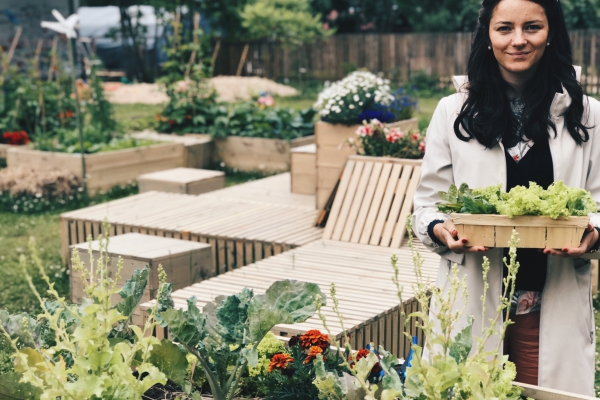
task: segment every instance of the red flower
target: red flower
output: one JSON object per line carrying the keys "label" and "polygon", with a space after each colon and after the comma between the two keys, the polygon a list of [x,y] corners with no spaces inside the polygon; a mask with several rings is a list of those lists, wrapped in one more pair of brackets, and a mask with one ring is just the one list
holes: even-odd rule
{"label": "red flower", "polygon": [[421,152],[424,153],[425,153],[426,149],[426,145],[425,141],[423,141],[419,143],[419,147],[418,147]]}
{"label": "red flower", "polygon": [[303,362],[303,364],[307,364],[315,359],[317,355],[322,354],[323,354],[323,348],[322,348],[318,346],[311,346],[307,355],[307,356]]}
{"label": "red flower", "polygon": [[67,110],[67,111],[59,113],[59,118],[62,119],[69,119],[73,117],[74,116],[74,112],[72,111]]}
{"label": "red flower", "polygon": [[5,140],[6,144],[15,145],[23,145],[29,143],[30,141],[26,132],[24,131],[17,131],[13,132],[6,132],[2,135]]}
{"label": "red flower", "polygon": [[314,346],[317,346],[323,349],[323,350],[329,348],[329,340],[328,335],[322,333],[318,330],[309,330],[303,335],[299,337],[301,348],[306,349],[310,348]]}
{"label": "red flower", "polygon": [[173,125],[176,121],[172,119],[170,119],[166,122],[170,125]]}
{"label": "red flower", "polygon": [[189,120],[193,118],[192,117],[191,115],[185,115],[184,118]]}
{"label": "red flower", "polygon": [[[356,362],[357,362],[361,359],[368,356],[370,352],[369,350],[365,349],[360,349],[358,352],[353,355],[350,356],[350,368],[353,368]],[[381,370],[381,366],[379,362],[372,367],[371,374],[378,374]]]}
{"label": "red flower", "polygon": [[270,374],[274,369],[279,369],[284,370],[287,368],[288,364],[293,362],[294,360],[291,356],[281,353],[280,353],[273,355],[273,356],[269,365],[269,370]]}
{"label": "red flower", "polygon": [[417,132],[413,133],[411,133],[410,136],[411,139],[416,142],[417,141],[420,139],[420,134]]}

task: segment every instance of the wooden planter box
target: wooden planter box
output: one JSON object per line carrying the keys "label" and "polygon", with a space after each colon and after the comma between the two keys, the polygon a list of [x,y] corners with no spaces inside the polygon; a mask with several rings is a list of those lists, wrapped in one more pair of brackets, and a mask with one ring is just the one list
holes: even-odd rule
{"label": "wooden planter box", "polygon": [[[317,167],[317,185],[316,189],[317,201],[317,209],[323,209],[335,186],[340,177],[343,168],[349,155],[355,154],[355,150],[347,147],[340,149],[340,145],[349,138],[357,138],[356,131],[360,125],[347,126],[320,121],[315,124],[315,139],[317,147],[316,163]],[[402,130],[418,129],[418,120],[414,118],[392,124]]]}
{"label": "wooden planter box", "polygon": [[312,144],[314,143],[314,136],[309,136],[301,138],[295,139],[290,142],[278,139],[253,138],[234,136],[230,136],[226,138],[215,139],[216,152],[215,157],[215,162],[223,162],[227,167],[234,168],[243,171],[254,171],[258,170],[268,172],[281,172],[290,170],[291,157],[290,150],[297,147]]}
{"label": "wooden planter box", "polygon": [[452,213],[452,219],[458,232],[459,238],[466,237],[468,246],[508,247],[513,228],[517,231],[519,240],[517,248],[549,248],[578,247],[589,221],[589,217],[572,217],[556,220],[543,216],[522,216],[510,218],[503,215],[481,215]]}
{"label": "wooden planter box", "polygon": [[[127,184],[134,181],[141,174],[184,166],[184,145],[180,143],[165,143],[142,147],[85,155],[88,181],[88,188],[91,194],[103,189],[108,189],[117,185]],[[82,178],[81,159],[80,154],[74,154],[55,152],[47,152],[18,147],[7,150],[7,167],[29,166],[35,168],[53,168],[70,170],[77,177]]]}
{"label": "wooden planter box", "polygon": [[144,131],[135,133],[129,135],[139,139],[144,139],[163,142],[183,143],[184,147],[184,167],[191,168],[206,168],[210,166],[213,160],[214,144],[210,135],[204,134],[188,134],[184,135],[170,134],[164,134],[148,131]]}
{"label": "wooden planter box", "polygon": [[302,146],[291,149],[291,192],[293,193],[314,195],[316,192],[316,144],[309,144],[311,145]]}

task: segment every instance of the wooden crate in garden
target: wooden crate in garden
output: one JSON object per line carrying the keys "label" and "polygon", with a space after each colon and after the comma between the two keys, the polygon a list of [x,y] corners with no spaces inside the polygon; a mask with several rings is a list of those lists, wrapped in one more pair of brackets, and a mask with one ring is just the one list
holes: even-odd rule
{"label": "wooden crate in garden", "polygon": [[225,138],[215,138],[215,144],[216,148],[215,157],[215,161],[224,163],[227,167],[237,169],[243,171],[253,171],[278,172],[289,171],[291,159],[290,150],[293,148],[314,143],[314,136],[309,136],[292,140],[291,142],[279,139],[272,139],[249,137],[229,136]]}
{"label": "wooden crate in garden", "polygon": [[[89,191],[93,194],[100,190],[105,190],[118,185],[124,185],[135,181],[137,177],[141,174],[184,166],[184,146],[180,143],[163,143],[147,146],[85,155]],[[7,149],[7,167],[18,167],[22,166],[45,169],[51,168],[66,169],[81,179],[82,175],[81,158],[79,154],[40,151],[19,147]]]}
{"label": "wooden crate in garden", "polygon": [[[108,255],[110,259],[109,276],[115,277],[119,257],[123,258],[123,266],[118,283],[119,288],[126,280],[130,279],[136,269],[140,270],[147,266],[150,270],[142,301],[149,301],[156,298],[159,286],[158,275],[158,266],[161,264],[175,290],[186,287],[215,275],[215,271],[212,264],[212,253],[211,246],[206,244],[134,233],[130,233],[111,238],[108,247]],[[70,298],[73,303],[80,303],[82,298],[87,296],[84,292],[84,286],[79,272],[73,269],[73,263],[69,262]],[[89,243],[85,242],[71,246],[71,250],[77,247],[81,259],[88,268],[91,266],[88,252],[90,247]],[[97,262],[99,255],[99,242],[94,240],[91,244],[94,258]],[[120,296],[114,295],[111,299],[113,305],[120,301]]]}
{"label": "wooden crate in garden", "polygon": [[180,143],[184,145],[184,166],[188,168],[207,168],[213,163],[214,143],[210,135],[204,134],[188,134],[182,135],[174,134],[163,134],[147,131],[130,134],[130,136],[140,139],[144,139],[156,141],[167,142]]}
{"label": "wooden crate in garden", "polygon": [[507,247],[514,228],[519,234],[518,248],[562,248],[566,246],[578,247],[589,221],[589,217],[572,217],[555,220],[544,216],[520,216],[511,218],[503,215],[463,214],[453,213],[452,218],[458,232],[459,238],[466,237],[470,246]]}
{"label": "wooden crate in garden", "polygon": [[[316,158],[317,170],[317,209],[323,209],[340,177],[348,156],[355,154],[354,149],[347,147],[339,148],[348,138],[357,138],[356,131],[360,125],[347,126],[320,121],[315,124],[315,140],[317,147],[317,154]],[[418,129],[418,120],[415,118],[410,119],[389,124],[405,131],[413,129]]]}
{"label": "wooden crate in garden", "polygon": [[311,144],[291,149],[291,192],[294,193],[315,195],[316,191],[316,144]]}

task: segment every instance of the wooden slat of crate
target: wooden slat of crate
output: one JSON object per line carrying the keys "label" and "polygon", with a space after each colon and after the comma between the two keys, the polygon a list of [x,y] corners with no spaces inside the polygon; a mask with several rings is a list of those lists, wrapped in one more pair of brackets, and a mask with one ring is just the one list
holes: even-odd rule
{"label": "wooden slat of crate", "polygon": [[523,388],[522,396],[529,398],[532,398],[536,400],[590,400],[599,399],[596,397],[592,397],[551,389],[527,384],[518,382],[513,382],[513,385]]}
{"label": "wooden slat of crate", "polygon": [[311,145],[302,146],[291,149],[291,192],[301,194],[316,194],[316,144],[309,144]]}
{"label": "wooden slat of crate", "polygon": [[[406,297],[412,296],[411,284],[415,281],[411,260],[411,252],[405,247],[397,249],[335,241],[317,241],[283,253],[191,286],[173,294],[178,307],[185,307],[184,299],[196,294],[199,307],[218,295],[238,293],[244,287],[252,288],[257,293],[263,293],[272,282],[282,279],[294,279],[317,283],[327,295],[329,290],[329,283],[335,282],[345,327],[350,334],[352,343],[358,347],[363,347],[370,341],[378,342],[398,351],[408,348],[399,344],[394,345],[394,341],[403,341],[397,314],[398,302],[396,286],[391,282],[392,271],[390,260],[391,254],[397,254],[400,259],[401,271],[401,282],[404,286],[404,293]],[[278,326],[275,332],[288,334],[310,329],[322,329],[321,321],[316,316],[302,324]],[[340,340],[342,335],[342,328],[332,309],[330,300],[327,306],[323,309],[333,334]],[[422,251],[426,261],[423,267],[424,275],[436,276],[439,257],[433,253]],[[418,248],[424,249],[422,245],[417,243]],[[401,356],[407,355],[396,353]]]}
{"label": "wooden slat of crate", "polygon": [[501,215],[487,215],[451,214],[460,238],[467,238],[469,246],[479,245],[493,247],[506,247],[513,229],[517,230],[519,239],[518,248],[561,248],[565,246],[577,247],[589,221],[589,217],[572,217],[557,220],[542,216],[520,216],[512,218]]}

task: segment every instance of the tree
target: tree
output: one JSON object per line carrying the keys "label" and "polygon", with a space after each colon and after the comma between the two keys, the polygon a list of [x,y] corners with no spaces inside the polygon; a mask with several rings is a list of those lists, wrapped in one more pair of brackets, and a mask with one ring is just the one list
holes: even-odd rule
{"label": "tree", "polygon": [[598,0],[561,0],[562,7],[565,15],[565,19],[568,29],[585,29],[600,27],[599,9],[600,5]]}

